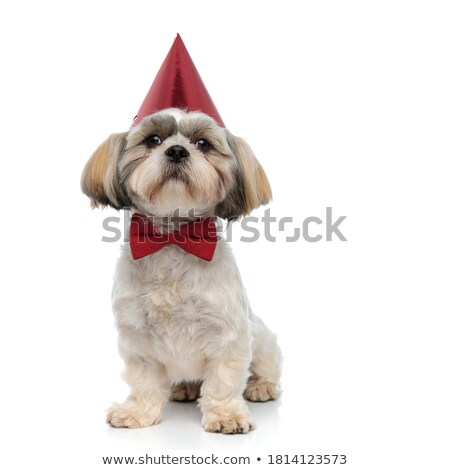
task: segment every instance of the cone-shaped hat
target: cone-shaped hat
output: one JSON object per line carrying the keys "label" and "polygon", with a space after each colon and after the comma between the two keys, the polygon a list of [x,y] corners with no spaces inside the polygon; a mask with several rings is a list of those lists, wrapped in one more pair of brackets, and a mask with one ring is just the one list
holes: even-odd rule
{"label": "cone-shaped hat", "polygon": [[132,125],[136,125],[145,117],[161,110],[173,107],[185,109],[189,111],[200,111],[212,117],[220,126],[225,127],[223,122],[183,42],[178,33],[175,41],[160,69],[134,120]]}

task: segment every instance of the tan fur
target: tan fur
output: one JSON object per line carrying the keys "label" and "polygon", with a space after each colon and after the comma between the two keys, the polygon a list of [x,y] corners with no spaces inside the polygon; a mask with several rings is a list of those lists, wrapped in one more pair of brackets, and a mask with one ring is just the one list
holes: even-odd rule
{"label": "tan fur", "polygon": [[199,380],[198,382],[183,382],[179,384],[174,385],[172,388],[170,400],[175,401],[193,401],[200,397],[200,389],[202,384]]}
{"label": "tan fur", "polygon": [[245,207],[241,216],[247,215],[253,210],[263,204],[267,203],[271,200],[272,196],[271,188],[267,177],[264,170],[256,158],[249,145],[242,138],[236,137],[234,139],[243,172],[243,179],[245,187]]}
{"label": "tan fur", "polygon": [[100,145],[87,162],[82,173],[81,183],[82,191],[91,198],[91,206],[96,207],[110,205],[117,208],[121,206],[120,201],[120,197],[117,193],[117,185],[116,181],[117,167],[117,162],[123,142],[126,137],[127,133],[117,133],[111,135]]}
{"label": "tan fur", "polygon": [[107,416],[107,423],[114,427],[125,428],[134,428],[132,429],[147,427],[159,423],[161,418],[162,410],[162,406],[156,406],[152,403],[141,400],[130,399],[121,404],[115,403],[108,409]]}
{"label": "tan fur", "polygon": [[267,381],[267,379],[252,375],[248,380],[246,388],[244,392],[244,398],[250,401],[257,402],[263,402],[277,399],[280,393],[277,384]]}

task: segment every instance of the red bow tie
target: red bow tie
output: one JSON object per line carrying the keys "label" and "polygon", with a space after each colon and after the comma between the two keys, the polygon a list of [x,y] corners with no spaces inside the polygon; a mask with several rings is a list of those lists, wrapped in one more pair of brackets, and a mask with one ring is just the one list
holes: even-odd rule
{"label": "red bow tie", "polygon": [[137,214],[133,214],[131,221],[129,234],[131,251],[134,259],[138,259],[154,253],[166,246],[171,244],[179,246],[187,252],[210,262],[213,257],[217,241],[216,227],[213,219],[209,218],[198,219],[192,222],[182,225],[180,230],[171,232],[161,233],[151,222],[145,215]]}

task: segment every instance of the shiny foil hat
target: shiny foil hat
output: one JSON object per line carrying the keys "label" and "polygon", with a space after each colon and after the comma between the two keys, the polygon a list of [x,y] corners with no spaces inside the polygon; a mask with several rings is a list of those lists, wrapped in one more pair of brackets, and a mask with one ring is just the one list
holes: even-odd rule
{"label": "shiny foil hat", "polygon": [[189,111],[200,111],[212,117],[221,127],[225,127],[224,123],[207,90],[183,42],[179,34],[177,34],[174,43],[162,65],[133,122],[132,126],[136,125],[145,117],[167,108],[180,108]]}

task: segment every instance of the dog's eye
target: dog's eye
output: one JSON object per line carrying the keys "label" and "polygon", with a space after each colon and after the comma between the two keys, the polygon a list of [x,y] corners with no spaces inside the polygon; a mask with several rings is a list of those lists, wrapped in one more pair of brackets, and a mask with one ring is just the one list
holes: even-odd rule
{"label": "dog's eye", "polygon": [[162,142],[162,141],[159,135],[155,134],[146,138],[144,142],[145,142],[148,147],[152,148],[157,146],[161,144]]}
{"label": "dog's eye", "polygon": [[201,151],[206,151],[210,149],[211,148],[211,144],[205,139],[202,138],[197,140],[196,145]]}

